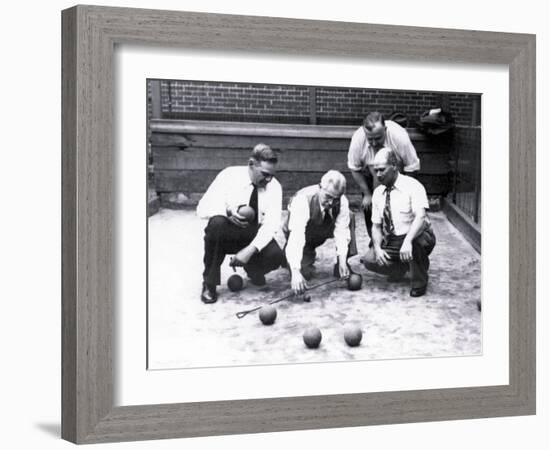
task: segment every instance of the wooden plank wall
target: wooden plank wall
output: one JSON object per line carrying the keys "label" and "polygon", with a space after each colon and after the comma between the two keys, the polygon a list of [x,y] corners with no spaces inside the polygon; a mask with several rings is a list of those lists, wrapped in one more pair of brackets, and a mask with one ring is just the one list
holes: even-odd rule
{"label": "wooden plank wall", "polygon": [[[299,189],[308,185],[318,183],[323,173],[330,169],[340,170],[346,176],[348,183],[348,194],[350,198],[358,197],[359,192],[347,166],[347,153],[351,137],[357,127],[335,126],[248,124],[192,121],[151,120],[151,146],[154,171],[154,187],[159,195],[170,193],[184,193],[186,198],[200,198],[218,172],[228,166],[246,164],[252,148],[260,141],[281,152],[277,176],[283,187],[286,200]],[[451,141],[447,138],[429,138],[412,130],[408,130],[421,162],[422,167],[419,177],[430,195],[446,195],[450,187],[450,169],[449,160]]]}

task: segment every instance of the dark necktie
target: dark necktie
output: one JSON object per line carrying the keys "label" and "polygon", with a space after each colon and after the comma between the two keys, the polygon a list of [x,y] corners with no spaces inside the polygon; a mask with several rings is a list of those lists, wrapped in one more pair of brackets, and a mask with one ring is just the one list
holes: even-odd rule
{"label": "dark necktie", "polygon": [[383,219],[382,223],[383,227],[383,236],[393,235],[395,232],[393,220],[391,211],[390,198],[391,191],[394,189],[394,186],[387,186],[386,189],[385,204],[383,212]]}
{"label": "dark necktie", "polygon": [[330,209],[324,209],[323,212],[324,214],[323,219],[323,223],[326,225],[330,225],[331,221]]}
{"label": "dark necktie", "polygon": [[250,198],[249,202],[249,206],[254,209],[255,215],[254,221],[252,221],[252,225],[256,225],[259,223],[258,220],[258,193],[257,186],[253,184],[253,189]]}

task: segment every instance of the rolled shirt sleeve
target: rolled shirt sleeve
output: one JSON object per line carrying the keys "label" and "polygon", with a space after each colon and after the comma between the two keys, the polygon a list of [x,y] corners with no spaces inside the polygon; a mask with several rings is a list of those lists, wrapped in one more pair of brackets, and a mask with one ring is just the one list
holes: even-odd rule
{"label": "rolled shirt sleeve", "polygon": [[350,216],[349,203],[346,197],[343,195],[340,201],[340,210],[335,222],[334,236],[336,247],[336,251],[338,256],[343,258],[347,257],[349,243],[351,239],[349,225],[350,227]]}
{"label": "rolled shirt sleeve", "polygon": [[421,209],[428,210],[429,208],[429,203],[426,191],[424,187],[419,181],[415,183],[411,183],[411,210],[415,213]]}
{"label": "rolled shirt sleeve", "polygon": [[403,163],[403,168],[404,172],[412,172],[420,170],[420,161],[417,155],[415,147],[413,145],[409,135],[406,129],[395,123],[387,121],[388,133],[387,138],[389,147],[395,151]]}
{"label": "rolled shirt sleeve", "polygon": [[226,216],[228,206],[226,202],[227,191],[226,190],[228,185],[230,185],[231,172],[231,168],[226,168],[218,174],[210,185],[205,193],[202,197],[197,206],[196,213],[202,219],[208,219],[213,216],[220,215]]}
{"label": "rolled shirt sleeve", "polygon": [[259,229],[251,244],[260,251],[268,245],[275,236],[281,225],[282,205],[282,189],[280,184],[277,179],[272,179],[263,192],[259,192],[259,208],[262,216]]}
{"label": "rolled shirt sleeve", "polygon": [[360,171],[364,169],[363,153],[363,149],[366,143],[366,137],[361,127],[354,132],[351,140],[348,152],[348,159],[347,164],[349,169],[353,171]]}
{"label": "rolled shirt sleeve", "polygon": [[305,232],[310,216],[309,206],[306,197],[298,195],[294,198],[289,208],[289,217],[288,228],[290,232],[285,252],[288,264],[291,269],[298,270],[301,268],[301,262],[306,239]]}
{"label": "rolled shirt sleeve", "polygon": [[374,191],[372,201],[372,214],[371,219],[373,224],[382,224],[382,218],[384,203],[384,198],[383,198],[385,191],[385,187],[381,185],[377,187]]}

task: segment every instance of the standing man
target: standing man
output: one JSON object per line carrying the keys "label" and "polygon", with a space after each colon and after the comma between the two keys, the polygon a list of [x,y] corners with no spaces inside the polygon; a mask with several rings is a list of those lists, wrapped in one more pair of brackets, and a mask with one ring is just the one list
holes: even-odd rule
{"label": "standing man", "polygon": [[344,195],[346,187],[346,179],[339,171],[329,170],[321,179],[320,184],[306,187],[297,192],[289,205],[289,218],[286,232],[288,239],[285,251],[287,263],[291,273],[291,287],[296,294],[303,293],[308,287],[306,281],[313,277],[316,248],[323,244],[328,238],[335,237],[337,262],[334,268],[335,275],[344,278],[350,275],[350,271],[347,263],[348,253],[348,245],[350,241],[350,212],[347,198]]}
{"label": "standing man", "polygon": [[368,233],[372,240],[371,227],[372,229],[371,215],[372,193],[377,184],[372,168],[372,163],[376,154],[381,148],[386,147],[393,150],[398,160],[398,166],[405,174],[412,175],[420,169],[420,163],[415,149],[406,130],[395,122],[385,119],[381,113],[375,111],[368,114],[365,119],[362,126],[355,131],[352,137],[348,153],[348,167],[352,172],[352,176],[359,187],[363,196],[362,203]]}
{"label": "standing man", "polygon": [[[260,143],[254,147],[247,166],[239,166],[229,167],[220,172],[209,187],[197,206],[197,213],[201,218],[208,219],[204,237],[204,261],[203,284],[201,299],[204,303],[214,303],[217,299],[216,287],[220,282],[220,267],[227,254],[235,254],[234,264],[243,266],[253,284],[264,285],[266,273],[279,267],[285,255],[273,237],[280,227],[282,204],[282,192],[281,185],[274,177],[278,160],[277,155],[268,145]],[[253,219],[248,221],[238,210],[245,205],[250,206],[255,212]]]}
{"label": "standing man", "polygon": [[411,280],[410,296],[416,297],[425,295],[428,281],[429,256],[435,246],[436,240],[426,213],[429,205],[425,189],[416,179],[399,173],[398,167],[399,162],[394,152],[387,148],[383,148],[374,156],[373,169],[380,185],[374,191],[372,202],[372,236],[373,246],[362,261],[368,270],[389,275],[390,281],[396,281],[402,278],[407,270],[410,270]]}

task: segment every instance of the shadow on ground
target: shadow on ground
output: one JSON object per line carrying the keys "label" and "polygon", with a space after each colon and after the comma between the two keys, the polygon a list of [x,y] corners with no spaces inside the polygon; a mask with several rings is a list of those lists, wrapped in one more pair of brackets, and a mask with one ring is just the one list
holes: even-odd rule
{"label": "shadow on ground", "polygon": [[[156,369],[263,364],[270,364],[476,355],[481,353],[481,315],[476,305],[481,297],[481,258],[442,213],[429,214],[438,240],[431,257],[429,289],[424,297],[410,298],[408,281],[390,284],[383,276],[367,272],[359,262],[359,255],[350,260],[352,268],[363,276],[363,288],[358,291],[349,291],[343,282],[332,283],[311,291],[311,302],[305,302],[299,298],[277,303],[277,319],[272,326],[261,325],[256,312],[238,320],[236,312],[266,304],[289,293],[289,276],[286,270],[280,269],[267,275],[267,286],[259,288],[249,284],[243,271],[238,271],[245,279],[245,289],[238,293],[230,292],[224,283],[232,273],[226,258],[222,270],[222,286],[218,287],[219,301],[208,306],[200,301],[202,262],[202,231],[205,225],[192,211],[163,210],[149,218],[149,337],[149,368]],[[316,278],[309,283],[315,285],[331,279],[334,260],[334,244],[329,240],[318,253]],[[302,339],[303,330],[312,326],[318,327],[324,336],[317,350],[306,349]],[[353,348],[347,346],[343,338],[343,330],[348,324],[360,327],[363,333],[361,344]],[[365,254],[368,243],[362,214],[356,213],[359,254]]]}
{"label": "shadow on ground", "polygon": [[36,427],[45,433],[53,437],[57,438],[61,438],[61,424],[59,423],[39,423],[41,424],[36,424]]}

